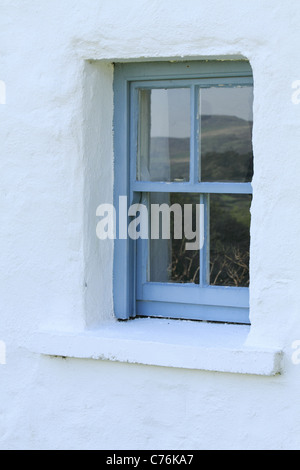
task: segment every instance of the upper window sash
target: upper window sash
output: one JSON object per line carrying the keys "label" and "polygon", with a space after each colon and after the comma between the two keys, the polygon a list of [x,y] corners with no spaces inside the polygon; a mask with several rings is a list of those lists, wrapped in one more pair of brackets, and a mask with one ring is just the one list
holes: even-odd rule
{"label": "upper window sash", "polygon": [[[223,88],[231,88],[253,86],[253,81],[251,77],[229,77],[221,79],[174,80],[140,81],[132,82],[130,88],[130,182],[131,196],[136,191],[144,192],[147,191],[179,191],[187,192],[189,191],[207,193],[229,193],[252,194],[252,189],[251,182],[209,182],[199,181],[201,170],[201,133],[199,117],[199,90],[218,87]],[[158,182],[138,180],[137,175],[138,143],[138,128],[140,120],[144,117],[140,115],[139,94],[140,90],[171,89],[169,88],[178,89],[186,88],[190,89],[190,148],[189,181],[181,182],[167,182],[167,188],[163,188],[166,182]]]}

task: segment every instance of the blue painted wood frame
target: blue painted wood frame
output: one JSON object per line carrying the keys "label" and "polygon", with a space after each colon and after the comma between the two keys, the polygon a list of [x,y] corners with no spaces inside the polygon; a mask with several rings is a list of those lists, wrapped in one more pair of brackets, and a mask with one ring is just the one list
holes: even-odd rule
{"label": "blue painted wood frame", "polygon": [[[120,196],[127,196],[127,210],[130,204],[143,201],[147,206],[148,194],[152,192],[183,192],[198,193],[205,206],[206,218],[209,194],[252,194],[252,183],[199,183],[198,152],[197,132],[199,128],[196,123],[197,91],[200,87],[219,86],[253,85],[251,66],[247,61],[192,61],[190,62],[161,62],[116,64],[114,79],[114,203],[117,215],[120,211],[119,202]],[[148,240],[133,241],[128,237],[119,238],[119,224],[114,247],[114,309],[116,317],[124,320],[140,315],[241,323],[249,323],[249,288],[208,286],[207,281],[207,272],[202,268],[199,285],[151,283],[147,280],[147,272]],[[165,87],[184,87],[191,87],[191,113],[193,125],[191,129],[191,152],[190,183],[164,183],[136,181],[137,130],[138,112],[138,90]],[[207,257],[208,247],[206,242],[200,252],[201,261],[200,266],[207,266]],[[206,232],[205,240],[209,239]]]}

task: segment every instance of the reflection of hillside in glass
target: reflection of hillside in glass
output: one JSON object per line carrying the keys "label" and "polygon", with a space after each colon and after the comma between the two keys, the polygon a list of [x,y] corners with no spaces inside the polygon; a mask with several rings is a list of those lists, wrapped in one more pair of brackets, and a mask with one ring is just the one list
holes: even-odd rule
{"label": "reflection of hillside in glass", "polygon": [[251,182],[253,174],[252,132],[252,122],[241,119],[233,116],[215,115],[203,115],[201,118],[201,180],[208,182]]}
{"label": "reflection of hillside in glass", "polygon": [[[201,143],[200,147],[201,157],[201,180],[207,182],[251,182],[253,173],[252,130],[252,122],[248,121],[232,116],[212,116],[204,115],[201,121]],[[189,164],[190,142],[188,138],[151,137],[151,141],[150,154],[151,155],[149,168],[152,181],[164,181],[162,175],[168,174],[170,181],[189,181]],[[168,155],[168,161],[166,158],[162,159],[161,155]]]}
{"label": "reflection of hillside in glass", "polygon": [[[190,138],[176,138],[156,137],[152,137],[150,147],[150,160],[149,169],[151,177],[151,181],[189,181],[190,142]],[[169,157],[162,158],[162,155]],[[169,175],[166,178],[165,175]]]}

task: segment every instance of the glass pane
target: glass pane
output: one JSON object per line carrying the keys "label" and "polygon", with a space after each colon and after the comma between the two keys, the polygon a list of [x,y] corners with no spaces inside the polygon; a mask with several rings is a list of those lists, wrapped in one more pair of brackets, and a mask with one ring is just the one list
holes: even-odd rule
{"label": "glass pane", "polygon": [[187,88],[177,88],[173,89],[162,89],[140,90],[139,95],[139,117],[138,140],[137,180],[144,181],[164,181],[181,182],[189,180],[190,152],[190,90]]}
{"label": "glass pane", "polygon": [[245,287],[249,287],[249,257],[250,235],[250,208],[252,197],[251,195],[238,195],[222,194],[222,195],[210,195],[210,285]]}
{"label": "glass pane", "polygon": [[201,134],[199,154],[201,157],[201,181],[210,182],[251,182],[253,174],[253,161],[252,138],[253,116],[252,112],[253,96],[253,87],[240,86],[238,87],[214,87],[200,90],[199,101],[200,110]]}
{"label": "glass pane", "polygon": [[[150,194],[151,222],[151,239],[149,243],[149,262],[149,282],[188,283],[192,283],[199,284],[199,278],[200,256],[199,250],[200,246],[200,214],[199,206],[200,196],[196,194],[169,193],[165,194]],[[158,205],[161,210],[158,212]]]}

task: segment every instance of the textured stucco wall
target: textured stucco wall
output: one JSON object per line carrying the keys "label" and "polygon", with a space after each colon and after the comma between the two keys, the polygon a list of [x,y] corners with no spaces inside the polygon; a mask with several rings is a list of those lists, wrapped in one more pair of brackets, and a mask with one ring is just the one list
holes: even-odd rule
{"label": "textured stucco wall", "polygon": [[[300,106],[292,103],[292,83],[300,78],[300,63],[297,56],[299,38],[300,8],[298,0],[159,0],[51,0],[0,0],[0,80],[6,84],[6,104],[0,103],[0,248],[0,340],[6,342],[6,365],[0,365],[0,449],[7,449],[87,449],[170,448],[211,449],[300,448],[300,366],[292,363],[292,343],[300,338],[299,301],[300,259],[299,240]],[[112,293],[112,244],[100,244],[95,235],[97,205],[112,201],[113,173],[112,118],[113,112],[112,63],[119,60],[148,60],[214,57],[247,57],[252,65],[255,85],[254,134],[255,169],[251,237],[251,329],[249,342],[257,346],[282,348],[286,354],[282,376],[260,377],[133,365],[104,361],[52,358],[33,353],[23,346],[37,330],[50,327],[62,331],[79,331],[87,326],[92,328],[113,318]]]}

